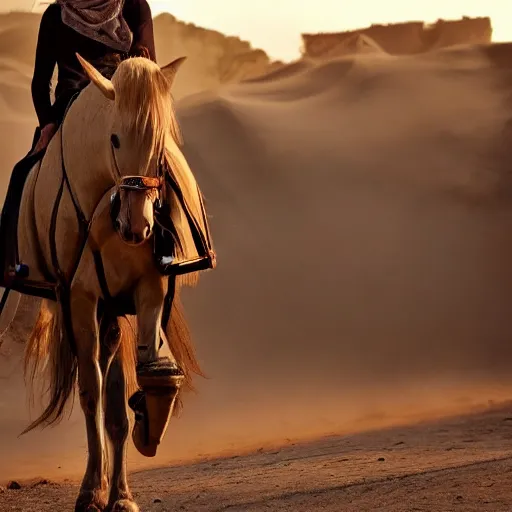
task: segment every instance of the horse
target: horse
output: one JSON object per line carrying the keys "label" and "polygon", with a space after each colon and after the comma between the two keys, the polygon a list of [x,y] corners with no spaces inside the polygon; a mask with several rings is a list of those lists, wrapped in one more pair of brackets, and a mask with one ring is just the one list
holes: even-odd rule
{"label": "horse", "polygon": [[[193,375],[202,375],[179,299],[182,285],[195,285],[199,271],[214,267],[191,266],[189,270],[167,274],[155,263],[154,239],[158,207],[167,203],[176,257],[184,262],[198,257],[196,238],[189,226],[193,223],[204,237],[209,235],[201,192],[181,150],[183,142],[170,89],[184,57],[161,68],[144,57],[130,58],[121,62],[110,80],[77,54],[90,82],[70,105],[60,128],[50,143],[42,160],[30,170],[23,192],[18,223],[19,258],[30,271],[29,284],[53,283],[56,300],[44,298],[25,352],[25,377],[31,389],[39,379],[47,379],[47,404],[41,415],[27,427],[24,433],[41,426],[59,423],[78,386],[79,401],[85,418],[88,448],[87,465],[74,510],[138,511],[129,488],[126,471],[126,452],[129,433],[128,397],[142,396],[142,407],[137,409],[132,439],[142,454],[153,457],[171,415],[179,410],[178,400],[183,390],[192,388]],[[166,342],[172,355],[168,361],[158,357],[161,341]],[[112,461],[108,457],[107,442],[112,443]],[[162,373],[160,363],[170,371]]]}

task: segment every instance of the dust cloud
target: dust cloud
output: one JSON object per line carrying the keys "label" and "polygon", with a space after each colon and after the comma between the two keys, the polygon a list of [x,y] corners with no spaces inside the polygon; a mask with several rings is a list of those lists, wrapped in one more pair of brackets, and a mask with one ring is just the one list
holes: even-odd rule
{"label": "dust cloud", "polygon": [[[204,275],[198,288],[185,293],[184,300],[200,359],[209,378],[198,381],[198,393],[186,397],[183,417],[173,421],[156,460],[142,460],[130,446],[130,468],[239,451],[332,433],[366,429],[461,411],[509,398],[511,386],[512,222],[510,166],[511,69],[512,45],[459,48],[399,58],[377,51],[319,62],[306,61],[286,66],[263,77],[181,99],[178,111],[186,142],[185,152],[205,193],[219,264],[215,271]],[[19,359],[35,305],[28,301],[4,344],[0,361],[0,479],[36,476],[74,478],[82,474],[86,453],[84,426],[79,407],[58,427],[16,438],[29,419]],[[7,120],[2,123],[1,150],[15,143],[13,151],[22,156],[32,134],[31,117],[23,125],[19,120],[13,133]],[[29,109],[28,87],[16,74],[0,70],[1,86]],[[1,174],[5,188],[10,171],[10,160]],[[20,80],[20,86],[10,90],[6,79]],[[9,101],[12,116],[18,115]]]}

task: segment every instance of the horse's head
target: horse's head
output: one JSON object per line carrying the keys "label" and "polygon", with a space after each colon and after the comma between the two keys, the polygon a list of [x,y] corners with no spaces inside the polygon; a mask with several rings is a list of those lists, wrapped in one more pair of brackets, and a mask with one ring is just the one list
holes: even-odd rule
{"label": "horse's head", "polygon": [[118,188],[111,197],[111,214],[114,227],[121,237],[126,243],[138,245],[146,240],[151,236],[154,220],[154,212],[155,204],[159,199],[161,184],[160,178],[150,178],[134,176],[123,178]]}
{"label": "horse's head", "polygon": [[179,67],[185,59],[179,58],[163,68],[144,58],[132,58],[121,62],[111,81],[104,77],[89,63],[78,56],[81,63],[90,80],[112,104],[108,130],[109,136],[106,142],[110,156],[110,170],[116,186],[112,199],[112,216],[115,229],[126,243],[138,245],[144,242],[151,236],[154,224],[154,212],[155,204],[160,201],[161,189],[164,184],[165,167],[167,164],[166,141],[168,137],[173,137],[175,142],[181,146],[181,134],[175,117],[171,89],[174,78]]}

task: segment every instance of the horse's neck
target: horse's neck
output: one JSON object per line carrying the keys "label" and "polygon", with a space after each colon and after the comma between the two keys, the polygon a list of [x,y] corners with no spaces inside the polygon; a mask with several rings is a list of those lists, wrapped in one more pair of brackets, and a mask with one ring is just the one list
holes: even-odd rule
{"label": "horse's neck", "polygon": [[109,138],[107,124],[109,108],[108,102],[96,89],[89,86],[83,91],[70,110],[57,135],[60,139],[58,146],[60,151],[62,142],[63,166],[68,176],[70,186],[80,208],[87,219],[91,218],[98,203],[104,195],[115,183],[109,171]]}

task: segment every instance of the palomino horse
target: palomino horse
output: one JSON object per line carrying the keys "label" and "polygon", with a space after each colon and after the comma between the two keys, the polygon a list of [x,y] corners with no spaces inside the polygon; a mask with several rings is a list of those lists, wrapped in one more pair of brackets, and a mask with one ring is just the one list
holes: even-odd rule
{"label": "palomino horse", "polygon": [[[197,258],[197,233],[208,239],[208,229],[199,189],[180,149],[181,137],[174,111],[171,93],[172,81],[183,59],[179,59],[162,69],[145,58],[133,58],[122,62],[110,81],[78,56],[91,82],[71,105],[59,131],[50,144],[42,162],[31,171],[24,189],[18,227],[19,257],[30,270],[30,284],[55,283],[57,301],[43,300],[39,317],[26,350],[25,370],[30,382],[42,375],[48,379],[48,404],[42,415],[25,430],[59,421],[78,380],[79,399],[87,423],[88,461],[75,510],[138,510],[129,490],[126,474],[126,444],[129,429],[127,397],[146,384],[145,402],[133,432],[134,445],[145,455],[152,456],[165,429],[181,384],[191,386],[192,373],[201,374],[178,302],[179,285],[199,271],[213,267],[214,255],[209,250],[209,267],[191,266],[186,279],[181,271],[166,276],[155,262],[155,251],[152,236],[157,218],[155,213],[162,202],[168,204],[176,257],[184,262]],[[163,361],[163,368],[173,369],[172,373],[159,371],[159,345],[165,339],[176,361]],[[108,460],[104,430],[113,446],[113,460]],[[143,372],[152,365],[156,368],[156,380],[151,384],[151,373]],[[136,330],[124,317],[136,314]],[[175,294],[172,309],[166,311],[167,299]],[[198,229],[195,236],[190,228],[191,222]]]}

